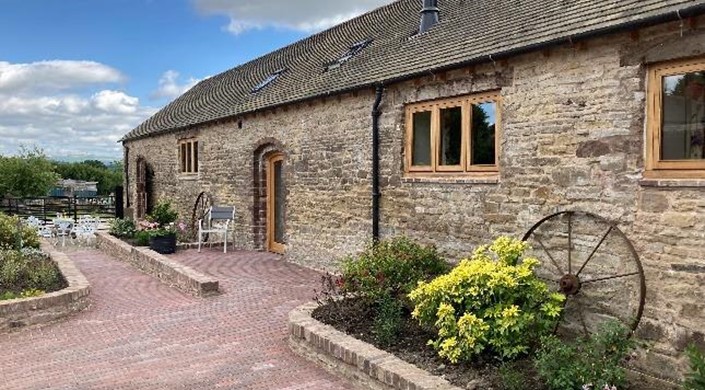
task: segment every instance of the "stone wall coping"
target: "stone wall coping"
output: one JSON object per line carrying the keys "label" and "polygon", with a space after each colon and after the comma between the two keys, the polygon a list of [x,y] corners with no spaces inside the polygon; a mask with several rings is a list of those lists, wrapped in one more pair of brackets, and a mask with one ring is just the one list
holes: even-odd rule
{"label": "stone wall coping", "polygon": [[358,386],[378,390],[398,389],[403,390],[462,390],[447,381],[400,359],[389,353],[337,330],[312,318],[312,312],[319,306],[314,301],[300,306],[289,313],[289,323],[290,345],[295,352],[321,365],[327,370],[351,380]]}
{"label": "stone wall coping", "polygon": [[22,298],[0,301],[0,332],[9,329],[29,325],[48,323],[85,309],[89,304],[90,285],[88,281],[67,255],[58,251],[44,240],[41,244],[41,249],[56,263],[68,286],[64,289],[48,293],[38,297]]}
{"label": "stone wall coping", "polygon": [[134,247],[123,241],[104,232],[96,233],[98,248],[103,251],[135,267],[143,272],[156,277],[165,283],[189,294],[201,297],[205,297],[218,294],[219,290],[219,283],[217,279],[203,274],[166,256],[147,248]]}

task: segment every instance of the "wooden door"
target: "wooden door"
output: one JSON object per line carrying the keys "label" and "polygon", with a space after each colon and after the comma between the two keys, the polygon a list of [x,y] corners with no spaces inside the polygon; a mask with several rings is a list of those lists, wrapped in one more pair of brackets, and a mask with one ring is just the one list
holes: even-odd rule
{"label": "wooden door", "polygon": [[278,153],[271,156],[267,159],[267,249],[272,252],[283,254],[285,251],[285,214],[286,192],[284,181],[284,158],[283,154]]}
{"label": "wooden door", "polygon": [[136,217],[139,219],[144,218],[147,212],[147,165],[145,159],[142,157],[138,157],[137,162],[136,183]]}

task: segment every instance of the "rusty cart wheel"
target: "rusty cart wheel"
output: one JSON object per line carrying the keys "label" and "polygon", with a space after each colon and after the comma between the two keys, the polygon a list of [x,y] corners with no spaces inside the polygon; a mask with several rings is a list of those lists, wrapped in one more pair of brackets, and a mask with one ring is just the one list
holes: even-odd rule
{"label": "rusty cart wheel", "polygon": [[531,255],[541,261],[535,272],[552,289],[565,295],[566,299],[563,312],[556,326],[556,333],[567,336],[580,334],[587,335],[594,333],[601,323],[615,319],[631,330],[635,330],[639,323],[644,309],[646,287],[643,268],[634,246],[617,225],[598,215],[579,211],[562,211],[543,218],[532,227],[523,238],[531,247]]}
{"label": "rusty cart wheel", "polygon": [[[198,230],[198,220],[205,218],[209,208],[212,206],[212,199],[210,195],[205,192],[201,192],[198,196],[194,204],[192,213],[191,222],[191,231],[197,234]],[[209,237],[210,236],[206,233],[203,238],[203,242],[207,242]]]}

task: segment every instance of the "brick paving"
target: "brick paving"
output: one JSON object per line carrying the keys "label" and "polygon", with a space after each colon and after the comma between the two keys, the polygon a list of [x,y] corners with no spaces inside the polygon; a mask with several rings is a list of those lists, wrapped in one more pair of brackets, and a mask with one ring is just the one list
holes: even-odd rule
{"label": "brick paving", "polygon": [[220,280],[223,295],[204,299],[188,296],[93,249],[69,250],[69,254],[92,285],[92,304],[90,308],[62,322],[0,335],[0,389],[269,389],[292,390],[319,389],[350,389],[354,387],[293,354],[288,348],[286,320],[289,311],[312,297],[312,289],[318,284],[318,275],[311,271],[282,261],[276,256],[264,253],[236,252],[224,255],[215,248],[200,253],[186,251],[173,256],[180,261]]}

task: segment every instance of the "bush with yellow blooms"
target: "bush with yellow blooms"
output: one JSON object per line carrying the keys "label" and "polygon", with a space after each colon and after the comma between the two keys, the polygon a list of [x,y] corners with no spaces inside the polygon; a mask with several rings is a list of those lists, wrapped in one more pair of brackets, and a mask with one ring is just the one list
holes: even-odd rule
{"label": "bush with yellow blooms", "polygon": [[437,332],[437,337],[429,342],[437,351],[440,356],[453,363],[470,360],[481,354],[489,354],[502,359],[511,359],[529,352],[541,337],[551,332],[560,315],[565,298],[562,294],[550,292],[546,284],[535,275],[534,269],[540,262],[534,257],[521,258],[529,247],[525,242],[507,237],[499,237],[492,245],[478,247],[470,258],[463,260],[449,273],[438,277],[429,282],[422,282],[408,295],[415,307],[412,315],[424,326],[434,328]]}

